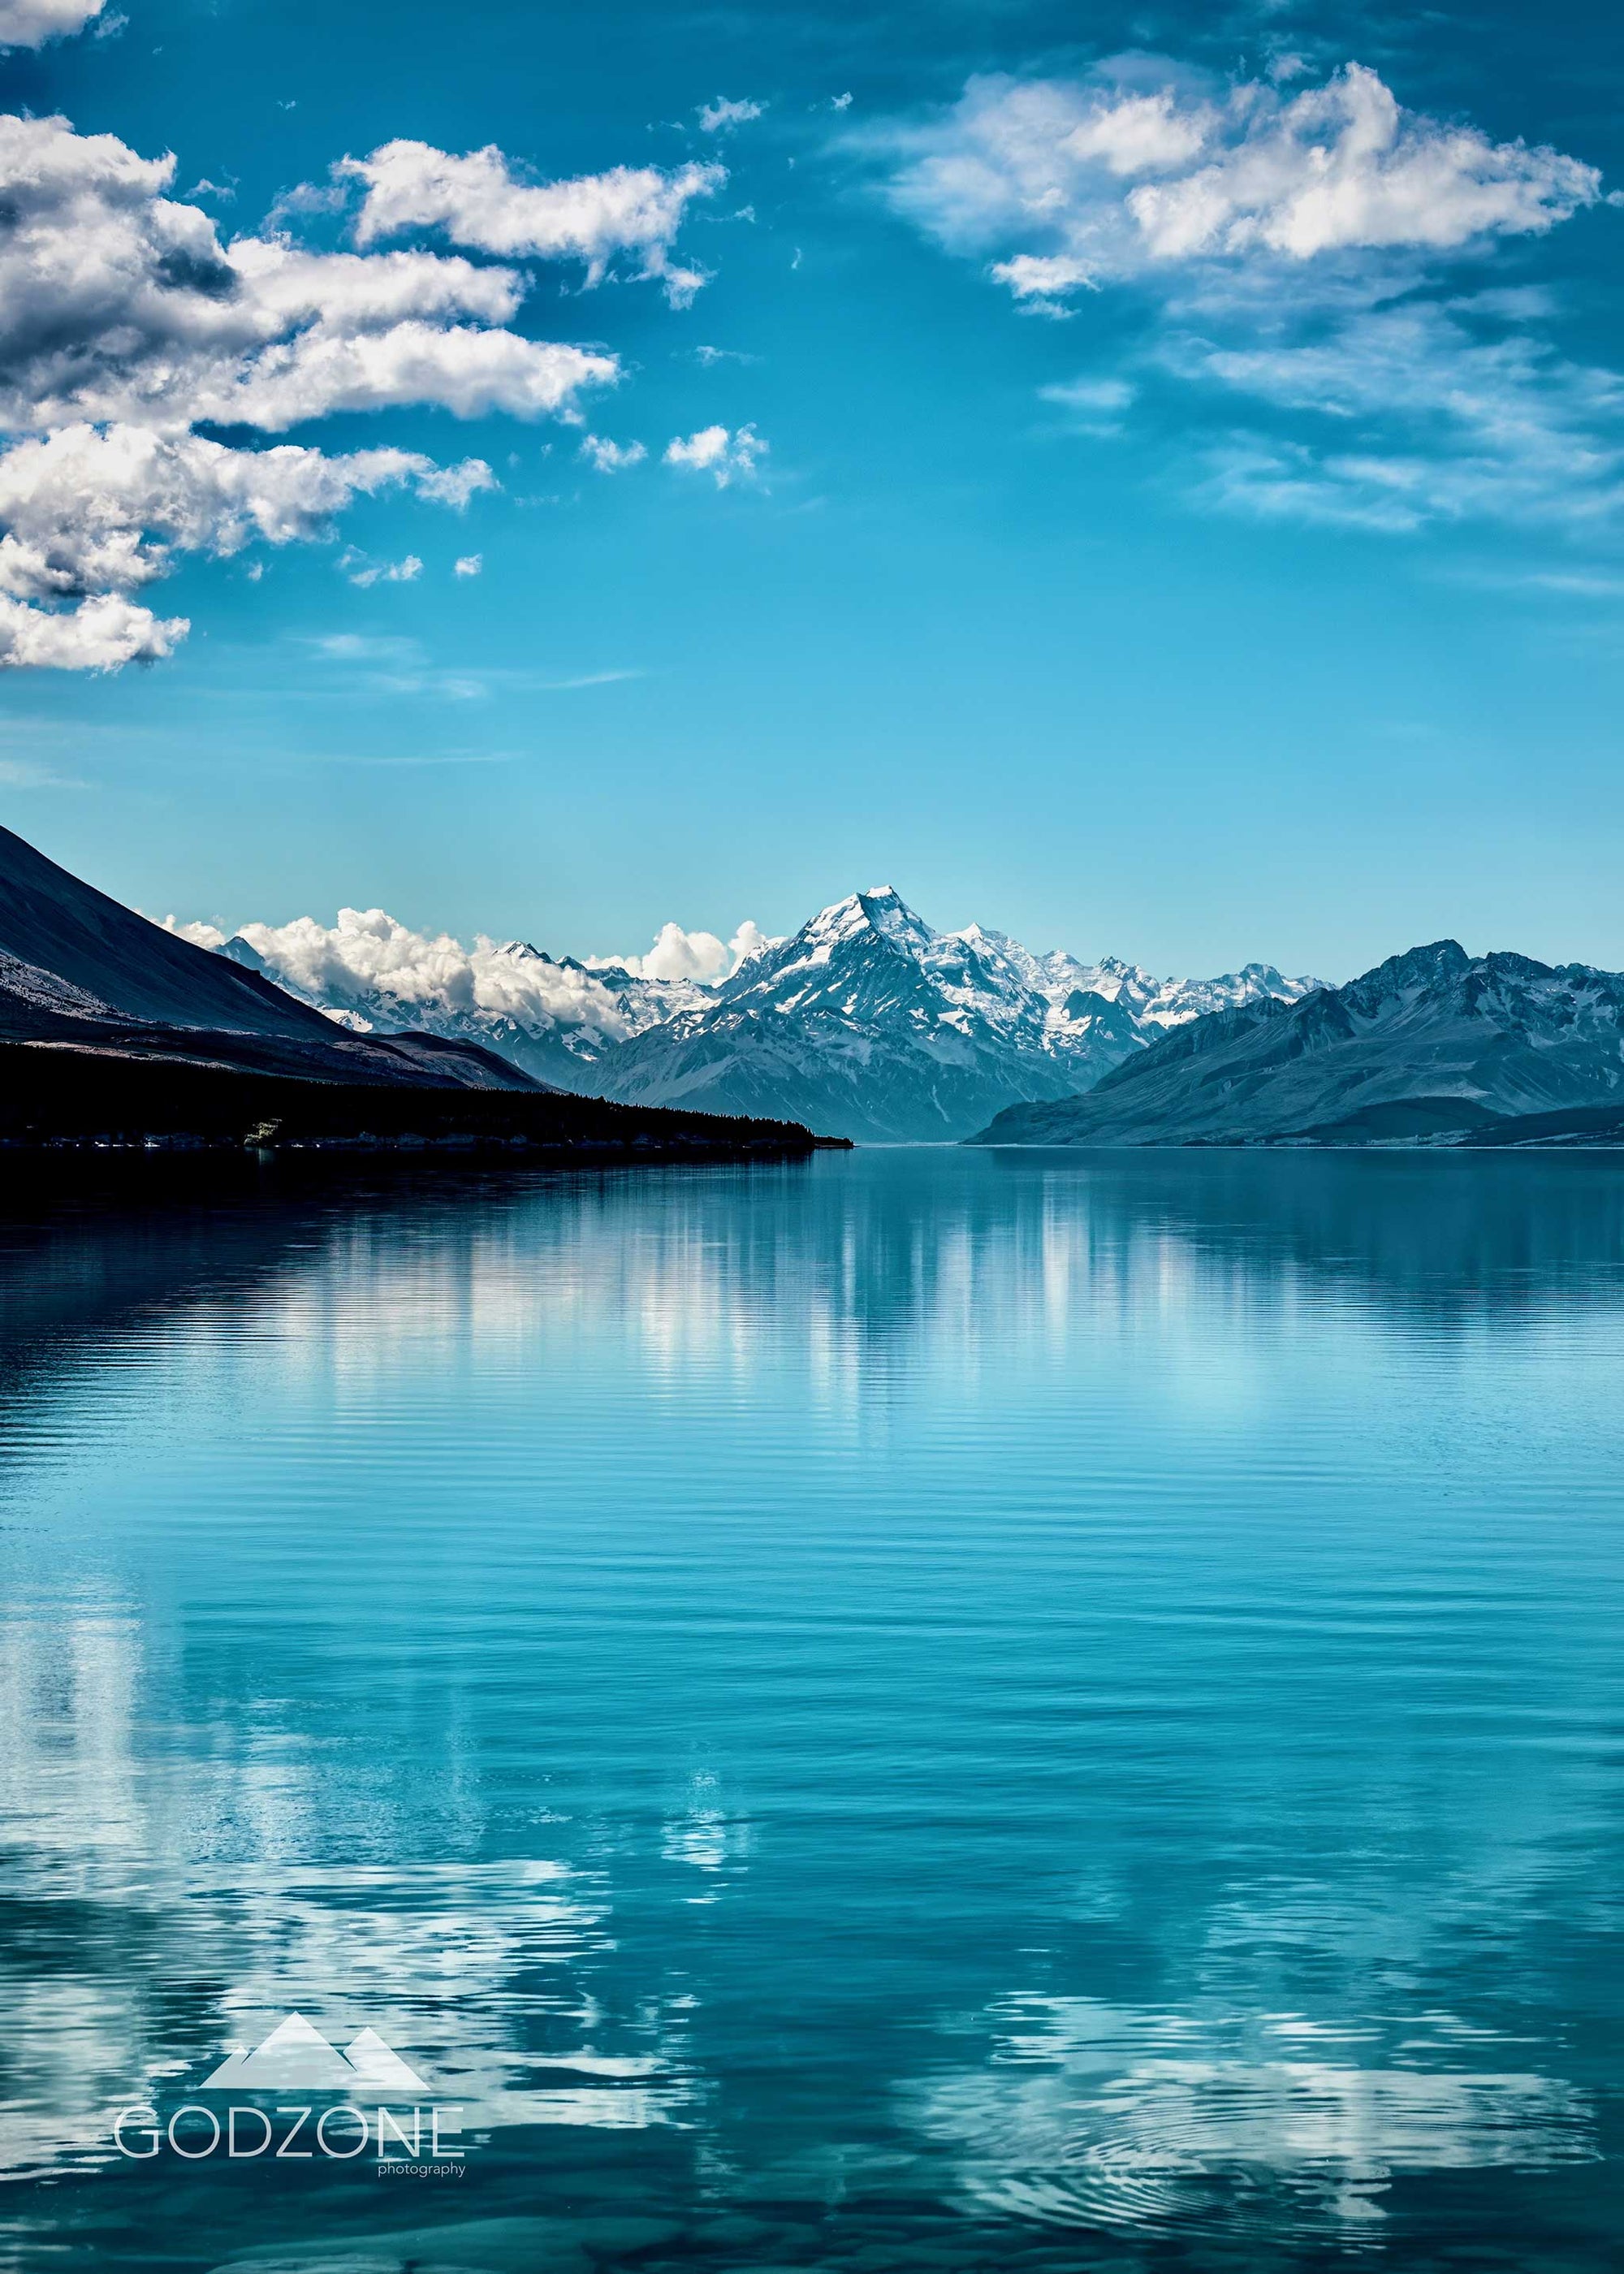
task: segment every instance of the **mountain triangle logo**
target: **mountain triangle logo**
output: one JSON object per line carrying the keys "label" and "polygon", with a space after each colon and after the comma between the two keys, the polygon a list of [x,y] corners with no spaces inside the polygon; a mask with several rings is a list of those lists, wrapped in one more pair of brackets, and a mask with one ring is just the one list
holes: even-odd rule
{"label": "mountain triangle logo", "polygon": [[236,2045],[203,2082],[204,2090],[335,2092],[354,2099],[365,2096],[428,2096],[432,2088],[370,2027],[364,2029],[342,2052],[299,2013],[285,2017],[253,2050]]}

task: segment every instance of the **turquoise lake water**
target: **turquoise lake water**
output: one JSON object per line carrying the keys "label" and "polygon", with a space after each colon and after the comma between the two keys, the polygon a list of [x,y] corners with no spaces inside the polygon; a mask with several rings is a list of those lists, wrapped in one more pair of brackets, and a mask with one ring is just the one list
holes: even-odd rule
{"label": "turquoise lake water", "polygon": [[[803,2269],[1602,2269],[1624,2248],[1624,1162],[1598,1158],[1054,1155],[918,1150],[829,1156],[801,1165],[309,1182],[247,1170],[208,1190],[188,1173],[0,1202],[0,2263],[19,2270],[278,2268],[304,2274]],[[297,2011],[341,2046],[371,2027],[460,2118],[450,2170],[207,2152],[206,2074]],[[120,2154],[109,2128],[121,2108],[151,2112],[155,2153]]]}

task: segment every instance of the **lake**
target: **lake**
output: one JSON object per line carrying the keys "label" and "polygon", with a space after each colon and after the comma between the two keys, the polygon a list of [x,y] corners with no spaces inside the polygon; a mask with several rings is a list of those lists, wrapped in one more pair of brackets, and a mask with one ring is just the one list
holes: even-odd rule
{"label": "lake", "polygon": [[[153,1167],[74,1189],[9,1178],[0,1224],[0,2267],[401,2274],[801,2270],[1602,2269],[1620,2258],[1624,1948],[1624,1158],[919,1150],[588,1175]],[[214,2065],[297,2013],[338,2048],[373,2029],[444,2118],[440,2150],[286,2134],[301,2092],[206,2086]],[[232,2100],[264,2108],[283,2153],[231,2155],[208,2135]]]}

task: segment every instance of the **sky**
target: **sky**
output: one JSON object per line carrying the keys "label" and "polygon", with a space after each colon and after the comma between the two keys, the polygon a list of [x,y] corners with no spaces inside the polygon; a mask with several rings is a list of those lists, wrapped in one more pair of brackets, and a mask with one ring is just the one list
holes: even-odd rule
{"label": "sky", "polygon": [[1335,979],[1432,937],[1624,968],[1620,722],[1624,714],[1624,34],[1602,7],[1028,4],[465,5],[452,18],[419,0],[0,0],[0,817],[66,865],[150,914],[229,928],[380,907],[416,931],[528,937],[558,955],[645,951],[658,930],[783,933],[853,888],[891,882],[928,920],[1197,974],[1259,958]]}

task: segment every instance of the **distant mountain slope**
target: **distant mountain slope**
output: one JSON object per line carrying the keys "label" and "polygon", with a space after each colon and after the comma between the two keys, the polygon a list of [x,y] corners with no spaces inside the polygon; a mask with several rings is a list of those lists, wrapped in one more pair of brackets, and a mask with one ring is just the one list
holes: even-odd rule
{"label": "distant mountain slope", "polygon": [[1214,983],[1163,983],[1123,963],[1086,966],[1066,955],[1035,957],[1016,942],[978,928],[938,934],[886,886],[831,904],[790,938],[756,953],[719,987],[714,1001],[673,1016],[605,1054],[597,1069],[605,1094],[622,1100],[798,1118],[859,1141],[926,1141],[965,1138],[1010,1098],[1054,1100],[1076,1091],[1155,1039],[1173,1019],[1195,1015],[1198,1002],[1249,1000],[1274,983],[1297,995],[1313,983],[1283,981],[1267,966]]}
{"label": "distant mountain slope", "polygon": [[331,1025],[319,1012],[295,1001],[265,978],[192,945],[73,876],[8,830],[0,829],[0,949],[19,963],[54,975],[112,1013],[139,1020],[267,1035],[332,1036]]}
{"label": "distant mountain slope", "polygon": [[290,998],[267,978],[179,938],[71,875],[10,832],[0,828],[0,1037],[268,1073],[349,1081],[532,1088],[533,1080],[485,1048],[459,1048],[432,1035],[362,1038],[347,1033],[318,1010]]}
{"label": "distant mountain slope", "polygon": [[552,1095],[560,1094],[536,1081],[492,1051],[419,1034],[361,1038],[336,1032],[330,1040],[314,1036],[278,1036],[114,1018],[14,1016],[0,994],[0,1039],[44,1051],[57,1049],[113,1058],[320,1081],[419,1088],[447,1086]]}
{"label": "distant mountain slope", "polygon": [[1454,1126],[1491,1142],[1492,1117],[1545,1115],[1601,1104],[1624,1094],[1624,976],[1579,965],[1553,968],[1511,953],[1470,958],[1455,941],[1441,941],[1392,958],[1344,987],[1322,990],[1295,1003],[1261,1001],[1196,1020],[1120,1066],[1083,1096],[1009,1108],[973,1141],[1034,1145],[1142,1145],[1270,1141],[1290,1138],[1349,1142],[1438,1137]]}

